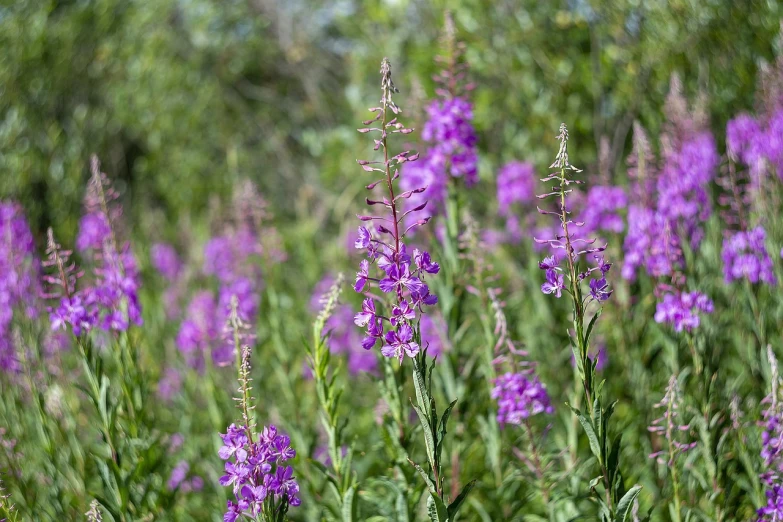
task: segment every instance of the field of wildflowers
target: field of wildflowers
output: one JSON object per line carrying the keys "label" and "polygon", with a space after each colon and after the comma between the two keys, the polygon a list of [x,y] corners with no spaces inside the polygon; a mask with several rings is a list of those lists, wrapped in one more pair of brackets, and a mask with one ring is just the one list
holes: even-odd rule
{"label": "field of wildflowers", "polygon": [[[567,111],[554,116],[562,123],[525,134],[525,146],[507,143],[505,122],[482,128],[497,88],[486,80],[469,14],[484,10],[437,10],[439,39],[428,52],[437,69],[425,88],[385,55],[381,38],[374,42],[377,58],[360,76],[363,87],[343,92],[368,107],[345,128],[293,134],[313,154],[295,192],[272,160],[261,173],[247,172],[246,148],[226,138],[226,174],[209,178],[184,171],[158,182],[167,197],[143,197],[156,153],[151,142],[169,135],[150,120],[157,138],[122,149],[100,146],[65,175],[65,157],[44,184],[26,171],[60,138],[53,126],[46,144],[18,125],[39,107],[30,100],[2,105],[0,168],[9,173],[0,195],[0,522],[41,521],[427,521],[680,521],[783,521],[783,285],[783,40],[748,48],[758,71],[747,81],[735,56],[740,86],[726,87],[707,70],[695,80],[671,65],[658,107],[652,94],[630,104],[622,118],[607,117],[623,98],[598,96],[590,126]],[[608,12],[575,1],[552,11],[588,28]],[[98,7],[52,5],[43,19],[88,13],[100,19]],[[237,95],[274,100],[249,74]],[[17,9],[0,8],[0,20],[31,15],[38,9],[22,2]],[[78,215],[66,217],[72,179],[80,179]],[[780,21],[780,9],[754,7],[753,15]],[[174,2],[182,18],[204,14]],[[540,124],[539,109],[532,107],[525,127]],[[641,32],[630,17],[623,24],[629,36]],[[149,13],[131,1],[129,19]],[[9,81],[0,95],[18,96],[19,88]],[[751,94],[732,105],[730,89]],[[64,123],[64,135],[88,136]],[[517,20],[538,11],[519,6]],[[390,43],[403,64],[416,65]],[[280,166],[292,161],[280,146]]]}

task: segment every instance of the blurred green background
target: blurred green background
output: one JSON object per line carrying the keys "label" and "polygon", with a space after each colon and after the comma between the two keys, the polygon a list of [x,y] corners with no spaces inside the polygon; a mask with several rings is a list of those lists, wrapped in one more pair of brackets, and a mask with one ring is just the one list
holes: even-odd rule
{"label": "blurred green background", "polygon": [[409,123],[421,124],[423,103],[433,96],[434,58],[445,9],[451,8],[476,87],[472,95],[480,144],[482,179],[492,179],[499,163],[514,158],[548,163],[559,121],[569,122],[574,153],[582,166],[596,165],[601,138],[607,139],[600,170],[608,172],[622,161],[630,141],[630,126],[636,117],[655,135],[663,120],[662,106],[672,72],[681,76],[686,96],[706,95],[712,125],[718,130],[738,111],[752,108],[757,70],[780,53],[781,4],[773,0],[681,0],[457,1],[177,0],[25,0],[2,2],[0,18],[0,197],[21,200],[36,230],[51,225],[66,244],[74,237],[91,152],[97,153],[123,196],[130,223],[153,208],[159,219],[173,224],[205,214],[212,196],[227,200],[232,183],[245,176],[255,181],[281,220],[294,220],[303,213],[318,213],[329,197],[356,185],[357,171],[351,163],[368,148],[355,129],[367,105],[377,98],[377,68],[384,54],[391,58]]}

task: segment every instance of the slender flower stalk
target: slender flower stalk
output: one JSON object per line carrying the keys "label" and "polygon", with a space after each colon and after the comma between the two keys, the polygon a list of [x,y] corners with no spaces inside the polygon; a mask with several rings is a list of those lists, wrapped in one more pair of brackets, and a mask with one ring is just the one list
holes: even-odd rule
{"label": "slender flower stalk", "polygon": [[[425,357],[428,343],[421,336],[421,316],[427,307],[437,303],[437,297],[431,294],[424,278],[439,273],[440,267],[426,251],[415,250],[409,254],[404,240],[411,231],[428,223],[429,217],[416,219],[402,231],[401,226],[405,217],[423,210],[428,205],[426,201],[402,213],[397,206],[400,202],[425,191],[426,186],[395,193],[395,183],[400,177],[400,165],[418,159],[418,155],[406,150],[395,154],[390,151],[389,137],[395,134],[408,134],[413,131],[398,120],[401,110],[393,100],[393,95],[399,92],[393,83],[390,62],[385,57],[381,65],[381,106],[370,108],[376,116],[363,122],[362,133],[378,133],[373,150],[383,149],[383,161],[358,160],[365,172],[383,176],[366,186],[369,191],[381,185],[387,190],[382,199],[366,199],[368,206],[380,206],[389,211],[387,215],[359,215],[361,222],[374,224],[373,230],[360,226],[355,248],[367,251],[367,258],[361,262],[354,289],[365,296],[361,311],[355,317],[356,325],[368,328],[362,346],[370,350],[382,340],[381,355],[396,359],[401,365],[406,358],[412,359],[416,402],[414,406],[423,429],[429,469],[413,464],[429,488],[428,505],[442,515],[456,513],[474,483],[469,483],[449,506],[445,491],[441,456],[448,418],[456,400],[451,403],[440,419],[436,414],[435,402],[431,394],[431,371]],[[385,388],[388,392],[399,389],[395,374],[387,368]],[[403,433],[402,415],[396,415],[396,422]],[[370,292],[375,285],[382,292],[381,296]],[[400,402],[387,397],[388,402]]]}
{"label": "slender flower stalk", "polygon": [[749,174],[737,170],[736,161],[738,145],[729,140],[731,124],[727,130],[728,163],[723,173],[717,180],[724,192],[718,199],[724,209],[721,215],[727,227],[725,231],[721,257],[723,262],[724,278],[727,284],[737,280],[746,280],[753,285],[761,283],[774,287],[777,283],[772,261],[766,246],[766,230],[762,224],[751,225],[751,220],[754,191],[753,182]]}
{"label": "slender flower stalk", "polygon": [[125,332],[131,324],[142,325],[142,320],[138,291],[140,286],[139,275],[136,261],[128,243],[120,245],[117,239],[117,229],[122,212],[122,207],[114,202],[120,197],[113,189],[110,180],[100,169],[100,163],[94,154],[91,159],[91,177],[85,198],[85,214],[80,222],[79,234],[77,238],[77,247],[79,251],[92,255],[94,262],[95,285],[86,293],[86,304],[94,308],[99,316],[98,326],[107,331]]}
{"label": "slender flower stalk", "polygon": [[[400,176],[399,166],[404,163],[418,159],[418,155],[406,150],[392,156],[389,150],[388,136],[395,133],[407,134],[413,131],[401,124],[397,115],[402,112],[391,97],[398,92],[392,81],[390,64],[385,58],[381,66],[382,88],[381,106],[369,109],[376,114],[374,118],[363,123],[367,126],[359,132],[379,132],[381,137],[375,140],[374,150],[383,149],[383,161],[358,160],[364,170],[371,173],[380,173],[383,177],[366,186],[370,190],[383,183],[388,193],[380,200],[366,199],[369,206],[381,205],[389,211],[389,217],[371,215],[358,217],[362,222],[376,222],[374,230],[361,226],[355,248],[366,251],[368,258],[362,261],[353,289],[366,295],[360,314],[355,317],[356,324],[367,328],[367,334],[362,344],[365,349],[371,349],[381,339],[386,340],[381,352],[386,357],[396,357],[401,364],[405,356],[414,357],[420,352],[420,344],[414,340],[414,328],[418,329],[417,318],[426,307],[437,303],[437,297],[431,295],[423,278],[428,274],[437,274],[439,267],[426,251],[414,250],[412,257],[408,252],[404,242],[406,233],[429,222],[429,218],[418,219],[405,230],[401,232],[402,216],[398,211],[398,203],[416,193],[423,192],[425,186],[395,194],[395,182]],[[383,302],[382,298],[369,292],[376,283],[379,290],[391,297],[391,312],[387,315],[376,309],[376,302]],[[381,270],[381,277],[375,277],[369,272],[371,263]],[[409,215],[424,210],[425,202],[405,213]],[[393,328],[384,334],[384,330],[387,323]],[[380,127],[368,126],[380,121]],[[382,168],[372,166],[382,164]]]}
{"label": "slender flower stalk", "polygon": [[279,432],[275,426],[271,425],[256,433],[253,415],[254,399],[251,394],[250,364],[251,350],[242,331],[245,327],[237,315],[237,299],[232,299],[232,308],[227,325],[227,332],[239,348],[238,380],[239,386],[236,399],[242,420],[242,425],[231,424],[225,434],[220,434],[223,444],[217,454],[225,462],[225,474],[219,480],[220,485],[232,488],[234,500],[228,500],[224,522],[234,522],[239,519],[258,520],[264,522],[283,522],[290,507],[300,506],[299,485],[293,475],[293,468],[285,463],[296,456],[289,437]]}
{"label": "slender flower stalk", "polygon": [[[49,229],[47,245],[48,259],[42,264],[50,271],[42,277],[48,288],[43,297],[54,300],[50,310],[50,322],[53,330],[67,329],[72,333],[79,352],[85,391],[93,405],[101,438],[100,451],[90,452],[104,472],[99,475],[107,496],[102,500],[103,509],[119,522],[126,522],[148,514],[150,507],[145,501],[152,483],[149,478],[147,465],[152,457],[145,453],[144,445],[151,442],[151,428],[155,423],[151,409],[144,407],[149,387],[138,365],[139,355],[138,347],[127,332],[132,324],[141,324],[141,310],[138,299],[139,277],[129,244],[119,247],[115,233],[122,207],[112,202],[118,198],[105,174],[101,173],[97,158],[93,157],[91,163],[92,175],[85,199],[85,214],[81,220],[77,244],[80,250],[91,255],[93,260],[91,286],[77,286],[77,281],[83,275],[69,259],[71,252],[61,248]],[[106,350],[98,349],[93,331],[98,328],[113,334],[102,338],[109,343]]]}
{"label": "slender flower stalk", "polygon": [[351,512],[355,518],[359,498],[355,493],[357,482],[355,474],[351,468],[353,448],[343,451],[344,443],[344,429],[347,423],[340,421],[338,410],[342,393],[335,381],[337,372],[333,370],[330,375],[329,369],[331,358],[331,351],[328,345],[328,333],[324,334],[325,326],[336,309],[344,281],[343,275],[339,274],[329,289],[321,298],[321,309],[313,323],[312,336],[312,345],[307,346],[310,366],[312,370],[318,399],[321,409],[321,420],[327,434],[329,460],[331,472],[327,477],[335,487],[341,512]]}
{"label": "slender flower stalk", "polygon": [[678,460],[681,455],[696,447],[697,442],[683,442],[681,434],[689,432],[691,428],[689,424],[678,424],[678,418],[681,413],[682,405],[681,394],[677,378],[674,374],[670,379],[664,396],[660,402],[656,403],[653,407],[664,409],[663,416],[653,421],[648,430],[663,437],[666,442],[666,449],[652,453],[649,457],[666,466],[670,473],[674,504],[672,512],[675,521],[681,520],[681,512],[680,483],[678,471]]}
{"label": "slender flower stalk", "polygon": [[[593,301],[601,303],[609,298],[612,292],[609,288],[605,277],[612,265],[606,262],[598,255],[593,256],[598,265],[580,272],[579,262],[582,256],[599,254],[605,250],[606,246],[593,246],[597,240],[574,237],[574,229],[583,226],[582,222],[573,220],[567,204],[567,197],[572,191],[571,186],[584,183],[568,176],[573,173],[578,173],[582,171],[570,164],[567,150],[568,132],[565,124],[561,124],[558,138],[560,145],[555,161],[549,168],[557,170],[541,181],[547,182],[552,181],[556,183],[551,192],[536,196],[540,199],[554,197],[557,201],[557,211],[537,209],[542,214],[555,216],[559,222],[560,232],[552,239],[536,239],[536,243],[548,245],[553,251],[553,255],[540,262],[539,267],[546,273],[546,280],[542,287],[542,293],[552,294],[559,298],[564,290],[571,296],[573,310],[573,319],[576,337],[575,341],[577,366],[583,383],[587,401],[588,412],[592,414],[594,389],[593,376],[595,367],[589,356],[589,338],[592,328],[600,312],[595,313],[586,331],[585,322],[588,304]],[[584,296],[582,284],[584,280],[589,280],[589,293]],[[599,279],[589,277],[595,272],[601,273]],[[561,259],[565,259],[565,268],[560,267]],[[568,287],[565,286],[564,275],[567,279]]]}
{"label": "slender flower stalk", "polygon": [[[570,338],[578,374],[586,400],[585,411],[571,407],[584,430],[601,470],[601,476],[591,482],[590,487],[595,492],[599,482],[603,484],[604,495],[596,497],[601,505],[601,520],[614,519],[616,510],[620,505],[630,505],[639,493],[641,486],[635,486],[626,491],[620,471],[620,437],[612,439],[608,431],[609,421],[612,416],[616,402],[604,407],[601,395],[603,385],[597,386],[595,382],[598,357],[590,358],[589,342],[596,322],[601,312],[600,307],[587,322],[588,305],[593,302],[600,304],[608,299],[612,293],[605,276],[611,267],[600,254],[607,246],[593,246],[596,240],[583,238],[574,232],[584,224],[572,219],[567,197],[573,190],[572,186],[583,183],[570,176],[582,171],[570,164],[568,153],[568,132],[565,124],[561,124],[558,139],[560,144],[556,159],[550,167],[556,171],[541,180],[555,183],[550,192],[537,196],[539,199],[554,198],[557,202],[556,210],[538,209],[541,214],[555,216],[558,221],[559,231],[553,239],[535,239],[540,244],[546,245],[553,250],[553,255],[540,262],[539,267],[545,271],[546,279],[541,288],[542,292],[559,298],[564,290],[571,297],[573,313],[574,336]],[[593,256],[595,266],[581,270],[580,263],[582,256]],[[584,281],[588,281],[587,288],[583,290]],[[561,266],[565,258],[565,267]]]}

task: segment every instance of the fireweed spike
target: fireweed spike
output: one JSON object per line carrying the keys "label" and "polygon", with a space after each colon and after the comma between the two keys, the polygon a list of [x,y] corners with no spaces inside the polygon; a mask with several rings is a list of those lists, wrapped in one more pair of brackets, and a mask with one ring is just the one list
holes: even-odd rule
{"label": "fireweed spike", "polygon": [[[426,206],[426,201],[404,215],[399,210],[400,201],[424,191],[424,186],[401,191],[397,187],[402,165],[417,160],[419,154],[408,151],[392,152],[390,140],[396,134],[406,135],[413,131],[400,121],[401,109],[393,100],[393,95],[399,92],[392,80],[390,63],[385,57],[381,65],[381,98],[379,106],[368,109],[374,114],[359,131],[373,135],[374,150],[382,152],[382,160],[358,160],[359,165],[372,176],[367,188],[373,195],[365,200],[372,209],[371,214],[359,216],[361,223],[355,248],[365,251],[367,257],[361,262],[354,289],[366,298],[354,322],[367,330],[362,346],[366,349],[372,349],[379,345],[387,367],[385,388],[388,401],[395,401],[387,396],[390,391],[399,389],[394,373],[388,371],[388,360],[401,367],[406,359],[410,359],[413,366],[412,376],[417,398],[413,404],[423,431],[427,458],[426,468],[409,460],[424,480],[429,491],[428,505],[432,520],[445,520],[455,515],[473,485],[471,481],[455,499],[449,499],[444,484],[444,471],[441,459],[448,419],[456,399],[439,418],[431,392],[431,365],[426,358],[427,339],[421,339],[420,321],[427,308],[437,303],[437,297],[431,293],[426,279],[439,273],[440,267],[426,251],[414,250],[410,252],[406,245],[406,234],[427,224],[430,217],[416,218],[416,214]],[[400,415],[395,420],[401,433],[405,428]],[[402,223],[405,218],[410,224]]]}
{"label": "fireweed spike", "polygon": [[[582,384],[585,401],[584,409],[570,405],[589,441],[589,446],[600,468],[600,475],[589,483],[598,503],[601,520],[608,521],[624,515],[618,511],[632,504],[642,487],[638,485],[626,490],[620,467],[620,437],[612,438],[609,432],[609,422],[614,411],[616,401],[605,407],[601,393],[604,386],[595,384],[597,358],[590,358],[589,342],[602,305],[612,294],[606,278],[611,266],[601,255],[607,246],[596,246],[596,239],[585,239],[577,232],[584,224],[574,219],[568,205],[568,196],[582,181],[573,178],[582,171],[570,164],[568,153],[568,132],[565,124],[561,124],[558,135],[559,147],[555,160],[549,168],[555,170],[541,181],[552,184],[548,192],[536,197],[542,200],[555,199],[555,210],[538,209],[541,214],[553,216],[558,222],[559,230],[554,238],[535,239],[538,243],[546,245],[551,249],[551,255],[540,262],[539,266],[545,273],[545,281],[541,288],[542,292],[558,298],[565,292],[571,297],[574,330],[570,337],[578,374]],[[596,303],[599,307],[589,318],[591,303]],[[592,262],[594,266],[583,266],[582,259]],[[599,483],[604,491],[599,495]]]}

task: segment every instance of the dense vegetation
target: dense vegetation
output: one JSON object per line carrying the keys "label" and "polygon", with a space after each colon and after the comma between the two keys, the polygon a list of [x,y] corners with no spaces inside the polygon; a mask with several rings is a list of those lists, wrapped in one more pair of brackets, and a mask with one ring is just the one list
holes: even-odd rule
{"label": "dense vegetation", "polygon": [[656,520],[781,520],[783,506],[783,408],[777,362],[783,355],[783,72],[780,5],[762,1],[391,2],[65,1],[48,0],[0,6],[0,442],[0,520],[397,520]]}

